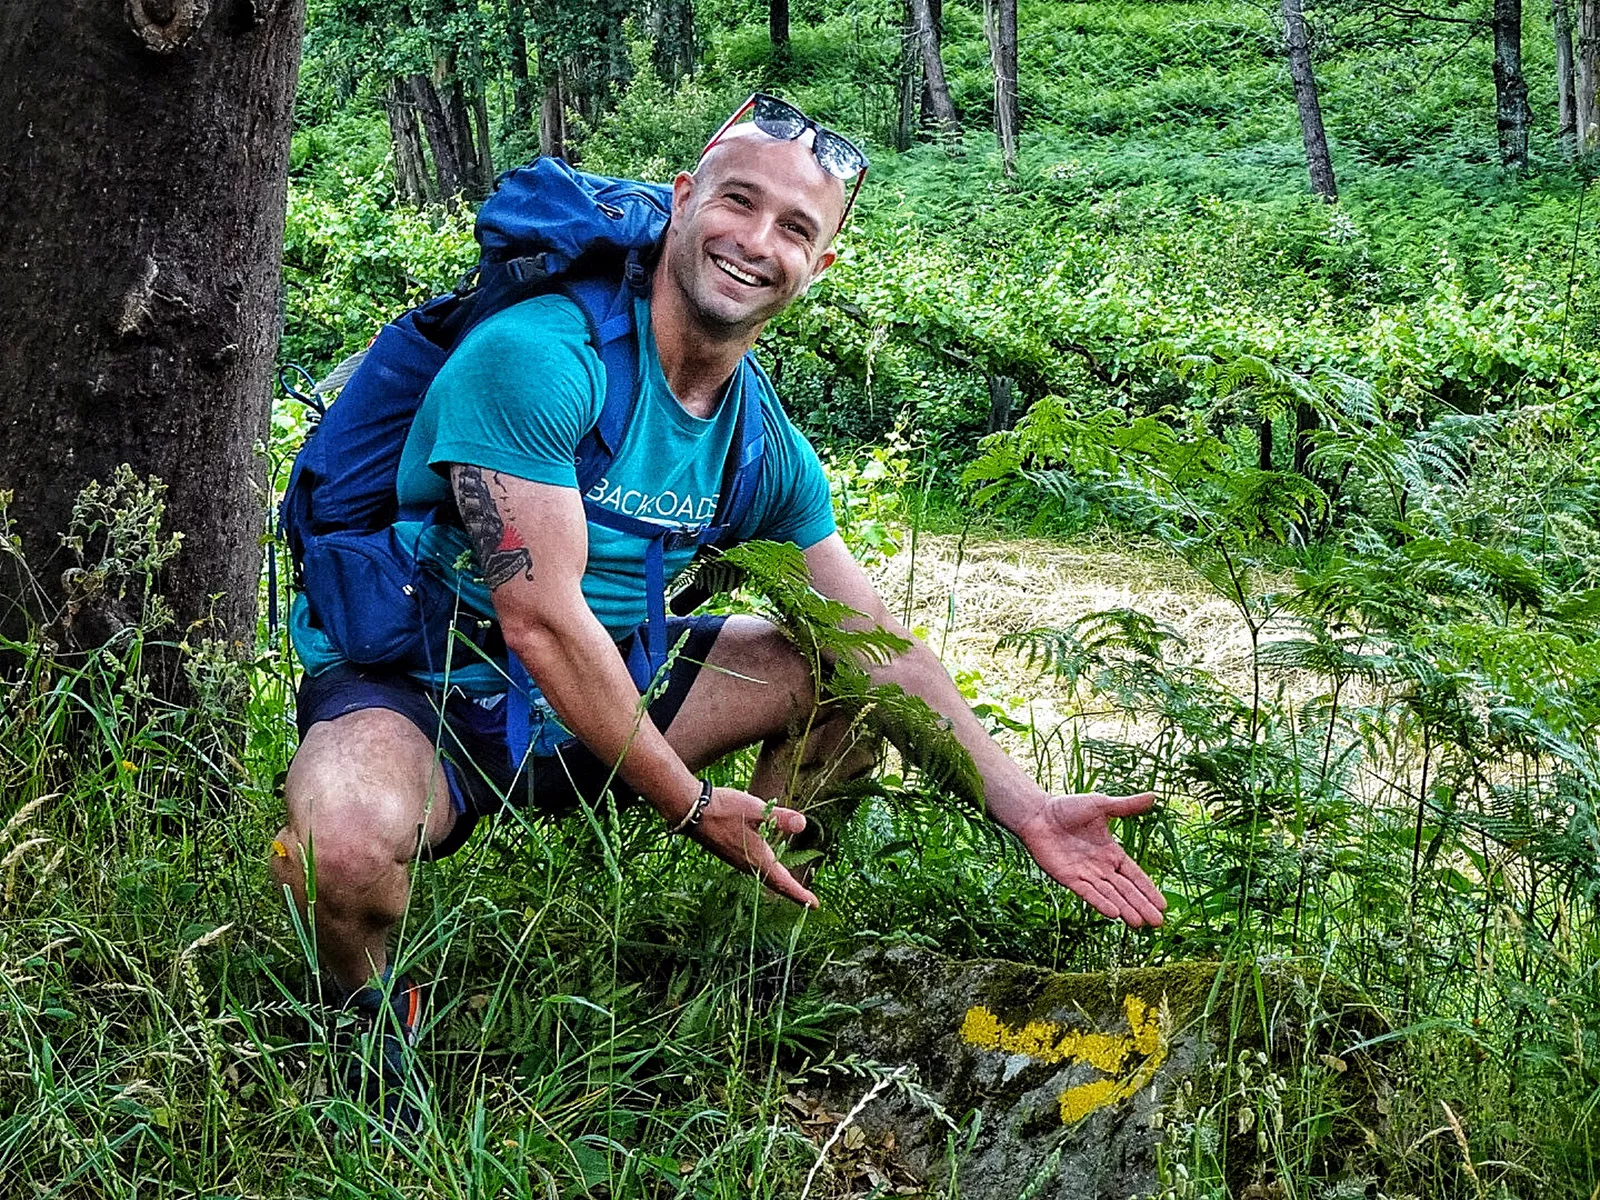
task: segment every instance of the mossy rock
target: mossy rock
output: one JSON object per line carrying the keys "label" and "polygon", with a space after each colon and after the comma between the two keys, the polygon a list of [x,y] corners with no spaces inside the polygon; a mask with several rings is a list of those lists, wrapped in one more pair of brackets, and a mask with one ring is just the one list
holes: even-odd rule
{"label": "mossy rock", "polygon": [[[971,1149],[956,1157],[961,1195],[972,1200],[1101,1200],[1154,1195],[1162,1190],[1160,1161],[1179,1159],[1233,1185],[1235,1195],[1292,1167],[1332,1179],[1360,1171],[1366,1131],[1381,1121],[1381,1066],[1368,1056],[1338,1053],[1382,1031],[1371,1011],[1328,983],[1287,969],[1199,961],[1092,974],[1066,974],[1004,961],[957,962],[918,948],[896,945],[828,966],[817,981],[824,995],[858,1009],[837,1037],[838,1055],[891,1068],[910,1065],[943,1114],[912,1094],[887,1091],[857,1118],[869,1138],[892,1132],[900,1160],[933,1183],[947,1175],[950,1120],[981,1113]],[[859,1079],[836,1078],[829,1091],[829,1105],[844,1113],[865,1089]]]}

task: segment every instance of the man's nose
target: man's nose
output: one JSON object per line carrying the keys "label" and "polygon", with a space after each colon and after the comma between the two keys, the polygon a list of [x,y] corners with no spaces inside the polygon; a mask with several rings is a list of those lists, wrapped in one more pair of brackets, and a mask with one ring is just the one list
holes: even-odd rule
{"label": "man's nose", "polygon": [[742,253],[753,261],[770,259],[773,255],[772,250],[773,240],[777,235],[776,219],[766,214],[753,214],[750,220],[744,224],[736,238],[736,242]]}

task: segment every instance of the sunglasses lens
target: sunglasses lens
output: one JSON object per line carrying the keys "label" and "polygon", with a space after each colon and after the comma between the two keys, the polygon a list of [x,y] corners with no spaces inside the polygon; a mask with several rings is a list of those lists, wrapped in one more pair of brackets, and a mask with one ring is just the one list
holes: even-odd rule
{"label": "sunglasses lens", "polygon": [[816,134],[814,148],[816,157],[825,170],[837,178],[848,179],[860,173],[867,165],[866,155],[849,140],[831,131],[819,128]]}
{"label": "sunglasses lens", "polygon": [[760,95],[754,103],[753,121],[762,132],[782,140],[792,140],[800,136],[807,126],[807,121],[803,114],[791,105],[774,97]]}

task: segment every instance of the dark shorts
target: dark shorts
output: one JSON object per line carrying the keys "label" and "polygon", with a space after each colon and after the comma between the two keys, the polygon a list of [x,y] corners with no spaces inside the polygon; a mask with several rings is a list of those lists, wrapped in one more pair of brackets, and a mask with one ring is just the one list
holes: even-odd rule
{"label": "dark shorts", "polygon": [[[448,836],[424,855],[436,859],[454,852],[468,839],[480,818],[525,805],[550,815],[565,815],[577,809],[580,798],[597,802],[608,783],[619,800],[630,801],[637,796],[601,760],[574,738],[549,756],[531,758],[525,771],[515,772],[506,739],[505,697],[475,698],[453,688],[445,698],[406,674],[342,664],[318,675],[303,677],[297,697],[297,726],[302,740],[313,725],[364,709],[385,709],[403,715],[438,747],[456,820]],[[676,716],[727,618],[720,616],[669,618],[667,645],[675,645],[685,632],[689,635],[675,658],[667,685],[648,709],[653,724],[664,733]],[[628,639],[617,646],[625,658],[632,639]]]}

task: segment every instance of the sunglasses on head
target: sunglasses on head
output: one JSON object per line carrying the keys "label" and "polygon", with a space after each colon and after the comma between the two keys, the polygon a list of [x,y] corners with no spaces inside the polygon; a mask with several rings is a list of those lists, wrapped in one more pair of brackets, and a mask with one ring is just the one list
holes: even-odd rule
{"label": "sunglasses on head", "polygon": [[752,94],[724,123],[707,143],[701,154],[701,159],[740,121],[749,113],[757,130],[779,140],[795,140],[808,130],[813,132],[812,152],[822,168],[837,179],[855,181],[839,224],[841,230],[855,202],[869,165],[867,155],[851,140],[820,125],[792,104],[769,94],[758,92]]}

